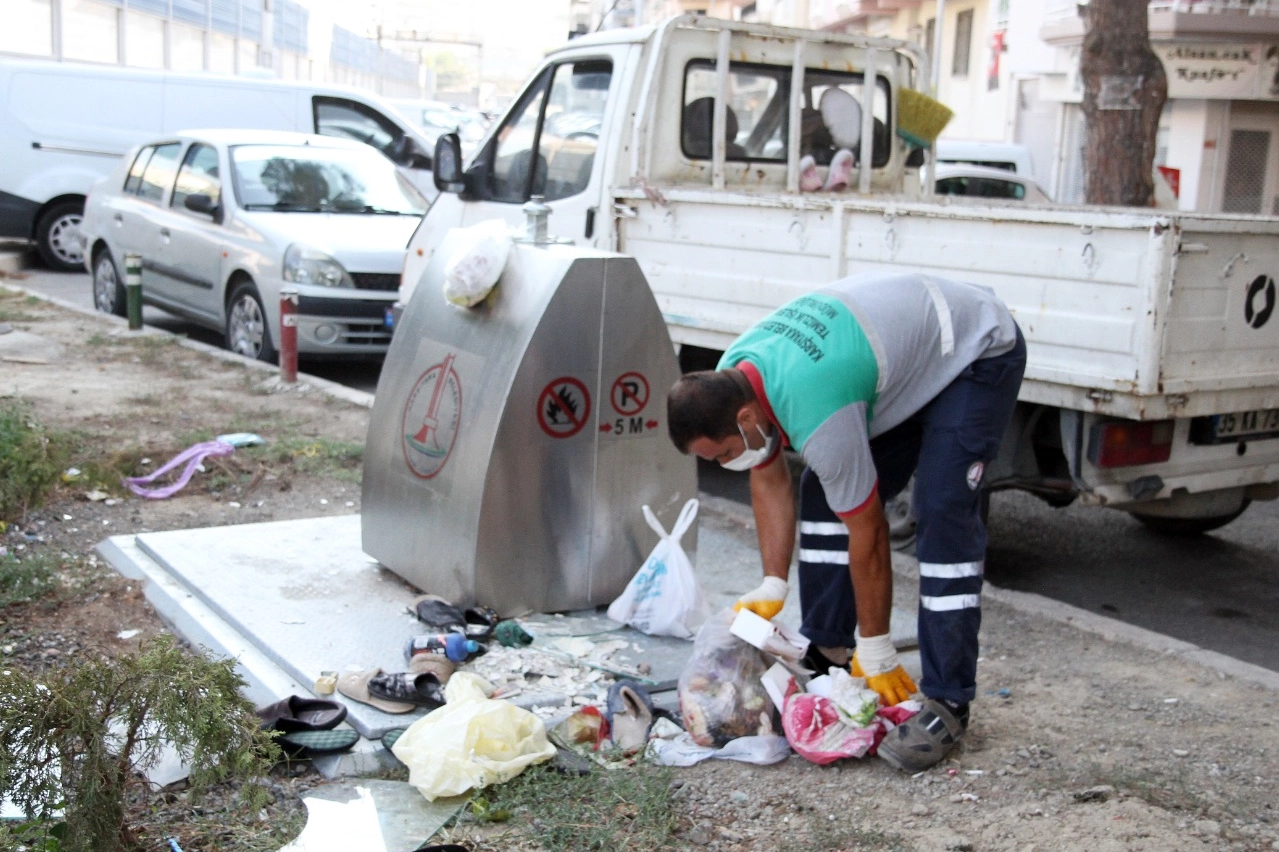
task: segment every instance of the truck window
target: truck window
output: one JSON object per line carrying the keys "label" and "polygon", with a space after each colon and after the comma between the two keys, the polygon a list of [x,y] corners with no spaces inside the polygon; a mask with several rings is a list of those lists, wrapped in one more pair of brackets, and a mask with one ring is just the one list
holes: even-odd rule
{"label": "truck window", "polygon": [[402,130],[384,116],[364,105],[347,99],[318,96],[313,99],[315,130],[317,134],[355,140],[372,146],[393,160],[397,144],[403,135]]}
{"label": "truck window", "polygon": [[179,209],[183,209],[187,195],[202,194],[210,196],[216,206],[220,199],[220,185],[217,151],[209,146],[197,143],[190,147],[179,170],[170,206]]}
{"label": "truck window", "polygon": [[[791,69],[785,66],[730,62],[728,73],[729,100],[726,109],[726,159],[730,161],[763,161],[786,162],[789,136],[789,101]],[[828,165],[837,150],[845,148],[859,154],[861,126],[862,74],[808,68],[805,72],[801,109],[801,155],[812,155],[819,165]],[[693,60],[685,67],[680,149],[691,160],[711,160],[714,95],[716,91],[716,64],[708,59]],[[887,83],[882,77],[877,80],[874,104],[873,166],[883,167],[891,155],[888,108],[889,100]]]}
{"label": "truck window", "polygon": [[137,192],[138,197],[160,203],[166,190],[173,185],[180,146],[178,142],[157,145],[146,167]]}
{"label": "truck window", "polygon": [[526,92],[497,133],[491,155],[491,170],[485,191],[492,200],[523,204],[533,195],[542,195],[548,201],[579,194],[587,188],[592,172],[612,74],[612,63],[606,59],[562,63],[548,69]]}

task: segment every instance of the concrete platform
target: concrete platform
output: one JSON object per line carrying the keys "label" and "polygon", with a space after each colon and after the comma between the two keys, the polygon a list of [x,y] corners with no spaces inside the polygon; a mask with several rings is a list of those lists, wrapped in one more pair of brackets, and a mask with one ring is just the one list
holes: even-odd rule
{"label": "concrete platform", "polygon": [[[220,655],[234,657],[247,684],[246,695],[258,707],[292,694],[309,695],[321,671],[405,670],[403,649],[409,638],[425,631],[411,613],[411,600],[421,593],[365,555],[360,548],[360,515],[114,536],[102,542],[97,551],[120,573],[143,583],[147,597],[180,637]],[[646,635],[609,620],[602,609],[583,612],[539,615],[518,619],[536,639],[527,649],[497,647],[466,666],[497,684],[519,688],[510,700],[550,718],[581,704],[600,704],[615,676],[633,677],[646,685],[659,706],[676,707],[675,685],[693,647],[691,641]],[[704,498],[696,543],[685,541],[713,613],[722,610],[759,582],[760,570],[754,531],[744,525],[735,504]],[[336,694],[349,708],[348,723],[370,742],[419,718],[424,713],[390,714]],[[893,619],[895,642],[904,649],[915,646],[913,589],[903,588]],[[383,758],[381,747],[371,743],[330,768],[335,775],[363,771]],[[794,584],[782,620],[797,624],[799,606]],[[908,653],[903,662],[918,674],[918,654]]]}

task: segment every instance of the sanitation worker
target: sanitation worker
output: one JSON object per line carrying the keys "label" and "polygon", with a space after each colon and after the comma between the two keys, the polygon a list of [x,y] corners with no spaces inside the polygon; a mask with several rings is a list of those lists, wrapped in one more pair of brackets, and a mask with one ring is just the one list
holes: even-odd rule
{"label": "sanitation worker", "polygon": [[[668,429],[676,448],[732,470],[748,470],[764,575],[763,582],[736,603],[768,619],[776,616],[785,599],[797,525],[791,473],[781,450],[787,446],[801,453],[799,586],[803,633],[812,643],[810,662],[845,664],[891,705],[922,691],[923,711],[887,735],[877,752],[891,764],[912,773],[938,763],[965,733],[974,696],[986,534],[982,508],[982,481],[1012,414],[1025,366],[1025,340],[1007,307],[986,287],[917,274],[873,272],[848,277],[783,305],[733,342],[714,371],[688,372],[673,385],[668,398]],[[919,689],[902,666],[889,636],[892,590],[889,533],[882,504],[904,488],[913,473],[920,585],[918,632],[923,670]]]}

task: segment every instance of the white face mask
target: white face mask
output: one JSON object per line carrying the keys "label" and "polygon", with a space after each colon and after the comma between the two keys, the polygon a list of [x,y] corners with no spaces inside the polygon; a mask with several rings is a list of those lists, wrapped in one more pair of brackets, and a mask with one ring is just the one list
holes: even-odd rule
{"label": "white face mask", "polygon": [[757,449],[751,449],[746,435],[739,422],[738,427],[745,446],[743,452],[733,459],[719,463],[723,468],[733,471],[746,471],[765,462],[772,456],[780,436],[775,429],[771,435],[765,433],[758,423],[756,427],[764,441],[763,446]]}

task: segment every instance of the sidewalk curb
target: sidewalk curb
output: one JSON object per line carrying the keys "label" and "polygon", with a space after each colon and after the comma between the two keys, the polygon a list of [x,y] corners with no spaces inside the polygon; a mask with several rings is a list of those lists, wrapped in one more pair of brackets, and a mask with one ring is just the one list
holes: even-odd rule
{"label": "sidewalk curb", "polygon": [[[27,289],[17,282],[0,278],[0,286],[19,292],[114,327],[119,331],[127,333],[169,336],[176,338],[179,345],[229,363],[237,363],[263,374],[272,374],[278,378],[280,372],[278,367],[151,326],[144,325],[141,331],[129,332],[127,319],[83,307],[55,297],[49,296]],[[326,379],[299,372],[297,384],[291,385],[278,380],[278,389],[290,390],[302,387],[311,387],[331,397],[369,409],[373,407],[374,395],[363,391],[356,390]]]}

